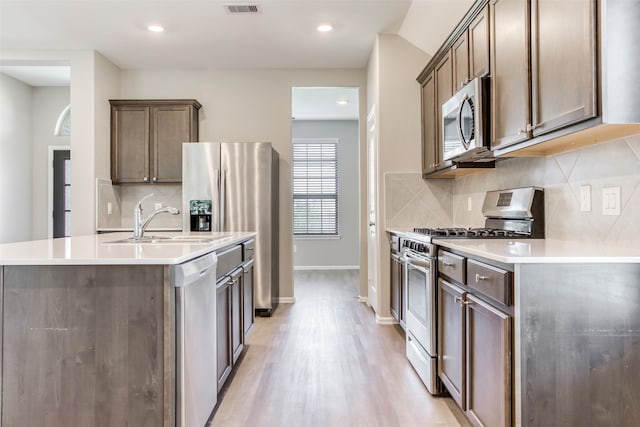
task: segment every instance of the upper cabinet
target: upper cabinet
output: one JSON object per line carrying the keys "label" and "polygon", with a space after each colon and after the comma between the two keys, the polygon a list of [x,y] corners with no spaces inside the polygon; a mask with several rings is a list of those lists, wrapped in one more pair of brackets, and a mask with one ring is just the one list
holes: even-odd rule
{"label": "upper cabinet", "polygon": [[[490,148],[495,157],[532,156],[548,155],[630,135],[640,133],[640,87],[637,83],[637,71],[640,67],[640,56],[631,54],[640,46],[640,2],[622,2],[614,0],[477,0],[417,78],[422,88],[422,96],[430,94],[425,83],[435,70],[435,100],[437,153],[442,151],[440,112],[449,77],[453,93],[473,77],[484,76],[488,78],[490,97],[487,120],[490,124]],[[424,168],[425,176],[443,177],[442,172],[451,169],[451,162],[436,162],[436,170]],[[433,125],[425,110],[423,101],[423,126]],[[432,147],[424,145],[428,139],[423,138],[423,149],[431,151]],[[469,168],[469,164],[456,164],[452,165]]]}
{"label": "upper cabinet", "polygon": [[492,0],[491,5],[491,16],[492,136],[491,149],[500,149],[591,118],[596,117],[596,51],[595,28],[595,0],[574,0],[567,2],[540,0],[525,1],[519,0]]}
{"label": "upper cabinet", "polygon": [[[562,2],[545,0],[532,0],[531,15],[531,31],[532,119],[530,129],[533,137],[546,133],[567,125],[595,117],[597,113],[596,100],[596,9],[596,0],[575,0]],[[562,43],[557,42],[560,34]]]}
{"label": "upper cabinet", "polygon": [[198,111],[202,106],[195,100],[111,100],[111,176],[114,184],[133,183],[179,183],[182,179],[182,142],[198,142]]}
{"label": "upper cabinet", "polygon": [[422,173],[425,175],[434,172],[439,161],[438,156],[438,148],[436,126],[436,119],[435,80],[435,70],[427,78],[422,86],[421,98],[422,102]]}
{"label": "upper cabinet", "polygon": [[530,122],[529,57],[529,43],[527,25],[529,6],[528,1],[520,0],[492,0],[490,12],[491,28],[491,95],[490,99],[491,105],[491,148],[504,147],[527,139],[527,126]]}

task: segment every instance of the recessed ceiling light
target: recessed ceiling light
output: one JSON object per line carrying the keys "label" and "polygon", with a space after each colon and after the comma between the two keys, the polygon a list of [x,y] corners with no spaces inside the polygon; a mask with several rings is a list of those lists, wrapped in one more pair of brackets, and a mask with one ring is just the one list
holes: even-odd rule
{"label": "recessed ceiling light", "polygon": [[338,104],[341,105],[346,105],[350,102],[347,100],[339,100],[335,102]]}
{"label": "recessed ceiling light", "polygon": [[150,31],[153,32],[163,32],[165,28],[159,25],[150,25],[146,28]]}
{"label": "recessed ceiling light", "polygon": [[322,24],[317,27],[317,31],[322,32],[328,32],[332,30],[333,29],[332,25],[328,24]]}

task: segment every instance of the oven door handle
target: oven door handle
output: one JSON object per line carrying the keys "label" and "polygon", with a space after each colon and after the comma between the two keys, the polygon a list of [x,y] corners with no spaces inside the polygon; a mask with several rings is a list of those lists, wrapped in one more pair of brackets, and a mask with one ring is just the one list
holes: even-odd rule
{"label": "oven door handle", "polygon": [[402,261],[413,266],[424,269],[428,269],[427,270],[432,268],[432,262],[413,256],[407,253],[403,253]]}

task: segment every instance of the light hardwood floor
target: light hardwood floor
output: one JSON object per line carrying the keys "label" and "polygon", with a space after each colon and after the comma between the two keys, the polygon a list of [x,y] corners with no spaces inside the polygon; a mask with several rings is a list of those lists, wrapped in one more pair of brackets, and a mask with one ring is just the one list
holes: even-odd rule
{"label": "light hardwood floor", "polygon": [[358,271],[306,271],[295,273],[296,304],[281,304],[272,318],[257,318],[244,355],[229,386],[223,393],[221,402],[213,419],[213,426],[291,427],[406,426],[468,426],[461,413],[450,398],[434,398],[429,395],[405,357],[405,338],[396,327],[378,325],[370,308],[357,300]]}

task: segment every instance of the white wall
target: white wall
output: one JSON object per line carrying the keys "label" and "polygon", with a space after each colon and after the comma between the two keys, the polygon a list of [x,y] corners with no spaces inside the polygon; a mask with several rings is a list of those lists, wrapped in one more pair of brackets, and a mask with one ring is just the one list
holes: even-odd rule
{"label": "white wall", "polygon": [[33,214],[32,222],[33,230],[32,239],[44,239],[48,237],[48,225],[50,214],[48,210],[49,177],[48,146],[70,146],[70,136],[54,136],[55,126],[60,114],[70,102],[70,92],[69,87],[33,87],[32,92],[33,105],[32,112],[32,125],[33,133],[32,140],[33,152],[32,163],[33,179],[32,192]]}
{"label": "white wall", "polygon": [[292,138],[338,138],[338,180],[339,238],[312,238],[298,237],[294,238],[294,244],[296,249],[294,253],[294,267],[359,267],[360,256],[359,251],[359,193],[360,189],[359,180],[359,130],[358,121],[350,120],[293,120],[292,125]]}
{"label": "white wall", "polygon": [[421,121],[420,88],[416,78],[431,57],[401,37],[394,35],[380,34],[376,46],[378,50],[370,56],[368,78],[378,80],[377,91],[371,88],[370,93],[377,98],[378,159],[377,184],[378,189],[377,212],[377,235],[378,257],[380,261],[378,265],[377,304],[373,305],[378,307],[377,318],[386,320],[390,318],[389,265],[386,261],[389,257],[389,246],[384,215],[387,195],[385,191],[385,174],[391,172],[421,172]]}
{"label": "white wall", "polygon": [[32,235],[32,199],[31,195],[32,175],[32,125],[31,121],[32,103],[32,88],[22,82],[0,73],[0,151],[2,155],[0,159],[0,243],[6,243],[19,241],[30,240]]}
{"label": "white wall", "polygon": [[280,156],[280,296],[293,298],[293,255],[291,185],[291,88],[295,86],[348,86],[361,88],[361,105],[365,105],[364,97],[366,82],[363,70],[126,70],[121,72],[122,86],[121,97],[126,98],[195,98],[204,106],[200,111],[200,141],[271,141]]}

